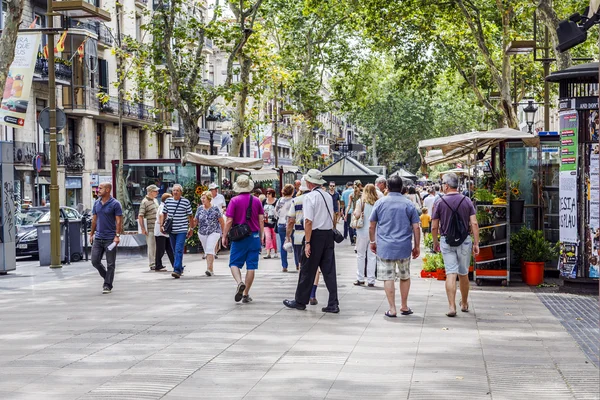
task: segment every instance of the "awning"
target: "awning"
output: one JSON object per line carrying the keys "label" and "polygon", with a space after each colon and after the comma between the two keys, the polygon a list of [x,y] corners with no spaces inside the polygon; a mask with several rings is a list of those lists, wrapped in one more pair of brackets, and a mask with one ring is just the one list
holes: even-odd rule
{"label": "awning", "polygon": [[229,168],[227,169],[257,170],[263,168],[264,164],[262,159],[242,157],[221,156],[211,155],[205,155],[189,152],[182,158],[182,165],[189,163],[212,167]]}
{"label": "awning", "polygon": [[[279,170],[272,167],[264,167],[259,170],[253,171],[250,173],[251,177],[254,182],[263,182],[268,181],[279,180]],[[282,166],[283,170],[283,173],[296,173],[300,171],[299,167],[295,166]]]}
{"label": "awning", "polygon": [[393,176],[397,175],[401,177],[410,179],[414,181],[416,181],[418,178],[415,174],[411,173],[408,171],[402,168],[400,168],[400,169],[391,174],[390,177]]}
{"label": "awning", "polygon": [[[425,140],[420,141],[418,146],[420,150],[425,150],[429,153],[424,158],[424,162],[428,165],[434,165],[448,162],[462,158],[470,154],[474,154],[476,150],[482,150],[488,147],[493,147],[506,140],[521,140],[527,147],[537,147],[539,144],[539,137],[510,128],[500,128],[490,131],[476,132],[472,132],[444,137]],[[433,155],[433,150],[442,150],[442,157],[439,154]]]}

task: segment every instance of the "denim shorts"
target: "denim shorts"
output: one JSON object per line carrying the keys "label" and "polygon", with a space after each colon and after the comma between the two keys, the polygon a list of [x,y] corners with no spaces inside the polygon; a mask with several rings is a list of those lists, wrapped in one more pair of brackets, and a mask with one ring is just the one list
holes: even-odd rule
{"label": "denim shorts", "polygon": [[472,244],[472,240],[470,236],[466,238],[464,242],[459,246],[453,247],[448,245],[444,236],[442,236],[440,242],[440,247],[444,262],[445,270],[446,274],[468,275],[471,260]]}
{"label": "denim shorts", "polygon": [[254,270],[258,269],[258,265],[261,249],[261,242],[259,232],[253,232],[251,235],[242,240],[231,243],[229,267],[235,266],[233,267],[243,268],[245,263],[247,270]]}

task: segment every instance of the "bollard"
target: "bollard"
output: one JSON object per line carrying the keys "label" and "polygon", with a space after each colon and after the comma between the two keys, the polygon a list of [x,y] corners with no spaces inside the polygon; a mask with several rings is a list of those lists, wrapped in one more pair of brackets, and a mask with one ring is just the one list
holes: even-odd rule
{"label": "bollard", "polygon": [[70,253],[71,255],[70,233],[69,230],[70,222],[68,218],[66,218],[65,220],[64,218],[65,230],[65,262],[66,264],[70,264],[71,258]]}
{"label": "bollard", "polygon": [[82,226],[84,237],[84,246],[85,260],[88,261],[88,243],[87,226],[86,221],[87,223],[85,216],[82,216],[81,222],[82,220]]}

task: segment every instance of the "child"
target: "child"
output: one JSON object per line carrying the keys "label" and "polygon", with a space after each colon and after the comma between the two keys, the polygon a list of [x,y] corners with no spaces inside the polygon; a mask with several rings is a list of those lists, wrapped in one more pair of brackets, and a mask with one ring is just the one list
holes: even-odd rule
{"label": "child", "polygon": [[430,225],[431,217],[428,213],[428,211],[427,207],[423,207],[422,210],[422,214],[420,217],[421,225],[423,234],[425,234],[430,232]]}

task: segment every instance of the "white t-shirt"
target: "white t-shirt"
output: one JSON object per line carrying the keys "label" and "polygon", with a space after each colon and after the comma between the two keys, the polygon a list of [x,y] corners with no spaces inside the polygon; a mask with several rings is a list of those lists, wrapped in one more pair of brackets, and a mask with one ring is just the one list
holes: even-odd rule
{"label": "white t-shirt", "polygon": [[329,230],[333,229],[333,201],[331,195],[321,189],[315,189],[304,195],[303,206],[303,212],[304,220],[310,220],[312,223],[312,230]]}
{"label": "white t-shirt", "polygon": [[226,208],[226,201],[223,195],[219,193],[211,200],[211,205],[215,207],[218,207],[221,212]]}
{"label": "white t-shirt", "polygon": [[163,234],[160,229],[160,216],[162,215],[164,207],[164,202],[158,206],[156,217],[156,220],[154,230],[154,235],[157,236],[169,237],[169,235],[167,234]]}
{"label": "white t-shirt", "polygon": [[430,195],[426,197],[423,201],[423,205],[428,209],[428,213],[431,215],[432,214],[433,206],[435,202],[437,199],[435,195],[431,195],[430,193]]}

